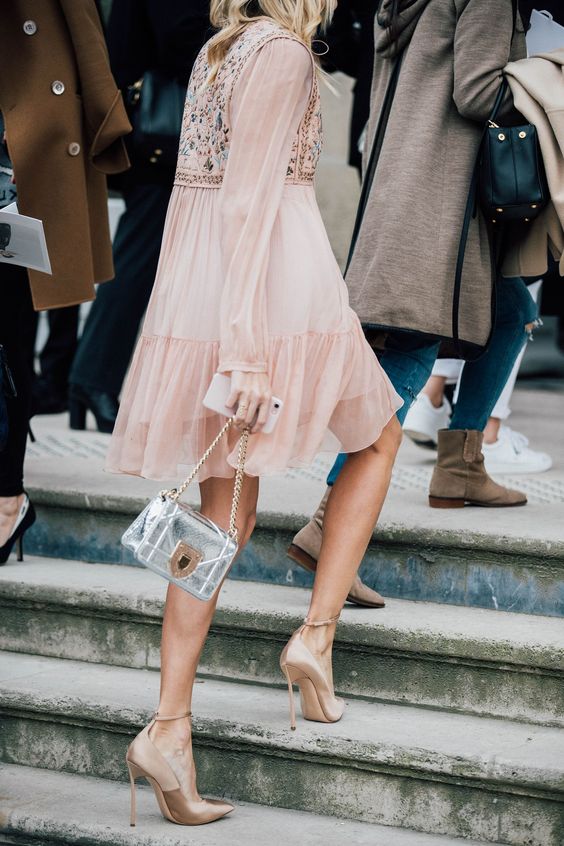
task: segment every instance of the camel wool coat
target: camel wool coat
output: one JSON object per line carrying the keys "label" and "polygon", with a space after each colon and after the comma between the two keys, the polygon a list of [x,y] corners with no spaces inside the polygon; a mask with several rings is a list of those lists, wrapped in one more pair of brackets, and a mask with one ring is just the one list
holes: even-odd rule
{"label": "camel wool coat", "polygon": [[[375,29],[376,51],[366,157],[370,154],[397,53],[403,51],[401,70],[370,194],[347,278],[352,305],[368,330],[390,334],[399,329],[422,336],[423,341],[444,340],[443,352],[474,359],[487,344],[492,326],[492,269],[489,228],[480,213],[471,221],[458,310],[460,344],[452,345],[455,269],[468,192],[485,122],[490,115],[502,81],[502,70],[510,59],[519,59],[526,55],[525,38],[520,18],[514,31],[512,0],[400,0],[401,14],[395,40],[391,44],[388,25],[391,0],[380,3]],[[504,111],[512,107],[509,97]]]}
{"label": "camel wool coat", "polygon": [[129,165],[122,137],[131,130],[121,97],[111,74],[103,33],[94,0],[10,0],[3,9],[0,30],[0,109],[3,115],[9,152],[14,169],[20,213],[43,220],[53,275],[29,271],[34,306],[37,310],[76,304],[95,298],[94,284],[114,276],[108,220],[106,174],[120,172]]}

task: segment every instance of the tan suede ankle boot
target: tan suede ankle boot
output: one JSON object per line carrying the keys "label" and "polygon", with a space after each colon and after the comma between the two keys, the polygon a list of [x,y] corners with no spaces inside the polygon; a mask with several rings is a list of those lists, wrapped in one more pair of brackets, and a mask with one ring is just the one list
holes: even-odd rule
{"label": "tan suede ankle boot", "polygon": [[438,456],[430,487],[429,505],[435,508],[461,508],[467,505],[490,507],[512,507],[526,505],[527,497],[520,492],[499,485],[489,477],[485,469],[482,451],[483,433],[476,430],[445,430],[438,432]]}
{"label": "tan suede ankle boot", "polygon": [[[323,522],[327,501],[332,488],[328,487],[322,500],[310,522],[294,537],[293,542],[288,550],[288,557],[308,571],[315,573],[321,548]],[[380,608],[386,607],[384,599],[378,592],[373,590],[363,583],[358,574],[347,597],[347,601],[363,607]]]}

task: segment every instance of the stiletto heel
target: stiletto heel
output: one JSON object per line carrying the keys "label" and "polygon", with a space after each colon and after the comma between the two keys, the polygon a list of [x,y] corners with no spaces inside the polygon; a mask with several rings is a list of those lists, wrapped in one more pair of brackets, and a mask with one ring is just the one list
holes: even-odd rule
{"label": "stiletto heel", "polygon": [[135,828],[136,824],[136,789],[134,769],[136,769],[130,764],[128,764],[128,767],[130,779],[130,826]]}
{"label": "stiletto heel", "polygon": [[344,701],[336,696],[329,681],[318,661],[303,642],[301,635],[308,626],[315,627],[329,625],[338,621],[338,616],[329,620],[319,622],[306,620],[300,629],[296,631],[283,651],[280,658],[280,667],[288,682],[290,706],[290,723],[292,731],[296,729],[295,710],[293,684],[298,684],[303,715],[306,720],[324,722],[336,722],[341,719],[344,711]]}
{"label": "stiletto heel", "polygon": [[202,799],[194,790],[194,795],[186,795],[169,763],[153,743],[149,735],[150,729],[159,721],[171,721],[191,717],[190,713],[172,717],[161,717],[157,712],[148,726],[144,728],[129,746],[126,757],[130,777],[131,795],[130,826],[136,826],[136,801],[135,778],[144,777],[152,787],[161,812],[166,819],[179,825],[199,825],[212,822],[228,814],[233,810],[233,806],[223,801]]}
{"label": "stiletto heel", "polygon": [[69,402],[70,424],[70,429],[82,431],[86,429],[86,418],[87,408],[85,404],[76,397],[71,397]]}
{"label": "stiletto heel", "polygon": [[296,730],[295,704],[294,697],[293,684],[290,672],[286,669],[284,671],[287,679],[288,687],[289,698],[290,716],[290,727],[292,731]]}
{"label": "stiletto heel", "polygon": [[22,563],[24,559],[23,552],[23,539],[24,535],[20,535],[17,539],[16,543],[17,553],[17,561]]}

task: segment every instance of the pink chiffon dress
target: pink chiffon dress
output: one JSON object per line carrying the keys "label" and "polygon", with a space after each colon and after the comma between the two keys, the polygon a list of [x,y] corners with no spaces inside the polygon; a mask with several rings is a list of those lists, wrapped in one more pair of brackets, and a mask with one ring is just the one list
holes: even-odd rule
{"label": "pink chiffon dress", "polygon": [[[237,370],[268,373],[273,393],[285,402],[274,433],[251,435],[245,472],[256,477],[310,465],[319,451],[357,452],[373,443],[402,403],[365,340],[357,315],[349,307],[347,289],[333,254],[317,206],[313,182],[322,142],[319,87],[313,56],[301,42],[266,18],[250,24],[230,48],[215,81],[209,85],[206,46],[196,61],[188,89],[176,176],[169,207],[155,286],[124,390],[107,461],[108,470],[158,479],[175,479],[196,463],[226,420],[202,405],[214,373]],[[224,441],[203,468],[200,478],[233,476],[236,460],[236,443]]]}

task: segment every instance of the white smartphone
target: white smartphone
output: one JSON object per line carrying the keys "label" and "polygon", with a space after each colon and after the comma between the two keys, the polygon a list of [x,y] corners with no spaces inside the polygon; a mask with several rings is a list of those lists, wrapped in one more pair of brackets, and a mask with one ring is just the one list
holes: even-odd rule
{"label": "white smartphone", "polygon": [[[209,388],[203,401],[205,407],[218,413],[226,417],[233,417],[236,412],[235,408],[227,406],[227,401],[231,393],[231,378],[223,374],[215,374]],[[272,397],[271,402],[271,407],[266,421],[261,431],[264,434],[270,434],[274,429],[278,421],[283,405],[283,401],[276,397]]]}

